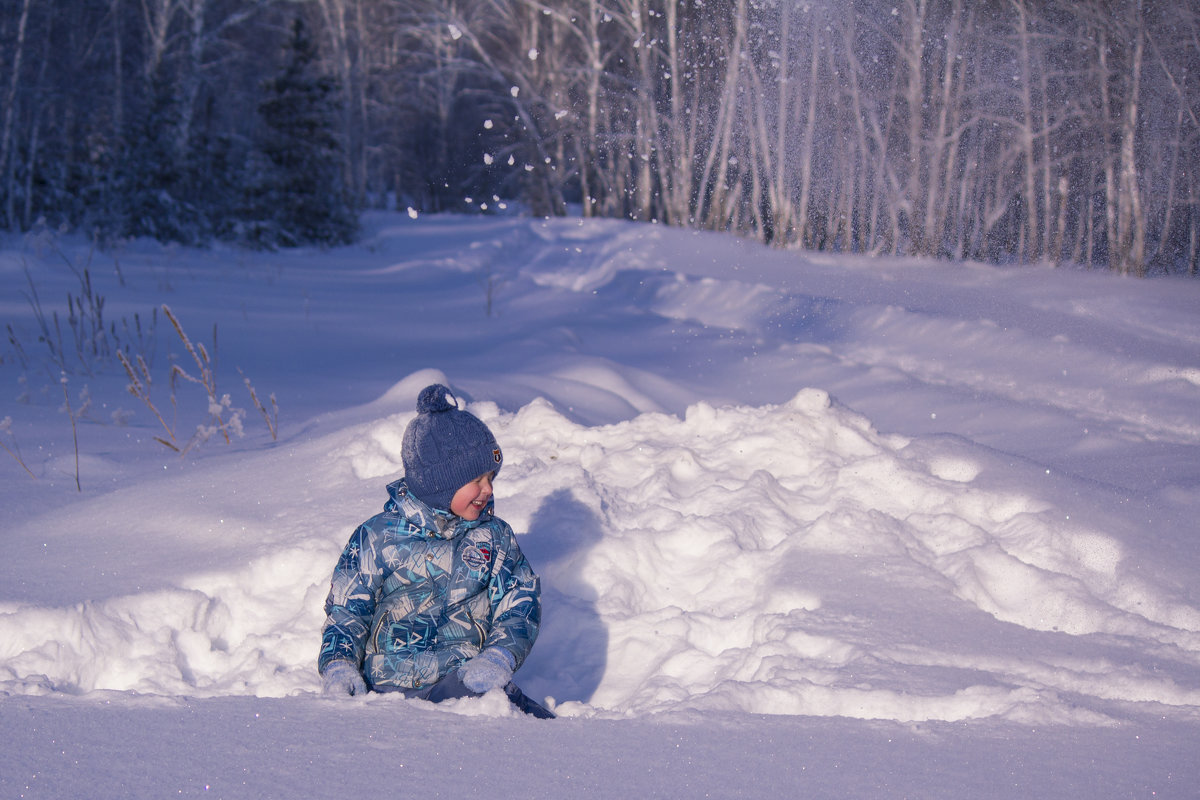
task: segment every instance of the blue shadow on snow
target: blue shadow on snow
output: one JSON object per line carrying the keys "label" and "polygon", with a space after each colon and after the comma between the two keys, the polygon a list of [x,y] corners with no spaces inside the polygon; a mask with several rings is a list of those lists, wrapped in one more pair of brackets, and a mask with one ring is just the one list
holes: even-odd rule
{"label": "blue shadow on snow", "polygon": [[535,700],[549,695],[559,702],[570,701],[589,702],[606,671],[608,633],[596,608],[598,592],[587,580],[584,570],[587,552],[600,541],[603,534],[600,522],[591,510],[574,498],[569,490],[561,489],[546,497],[532,518],[529,531],[519,537],[521,549],[542,579],[542,624],[536,645],[516,677],[517,682]]}

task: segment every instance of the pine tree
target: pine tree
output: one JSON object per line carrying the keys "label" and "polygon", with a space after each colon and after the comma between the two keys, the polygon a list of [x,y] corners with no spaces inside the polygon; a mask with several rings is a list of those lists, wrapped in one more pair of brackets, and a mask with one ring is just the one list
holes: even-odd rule
{"label": "pine tree", "polygon": [[196,118],[196,126],[190,143],[187,174],[188,186],[187,195],[202,212],[206,225],[206,236],[224,240],[235,240],[239,237],[245,209],[243,199],[247,192],[247,178],[256,174],[245,169],[248,145],[225,133],[213,133],[215,127],[212,122],[218,100],[210,95]]}
{"label": "pine tree", "polygon": [[186,198],[184,155],[179,152],[169,131],[174,129],[178,113],[172,91],[165,81],[157,78],[151,81],[147,109],[135,125],[130,138],[122,152],[115,183],[115,202],[109,210],[110,220],[106,226],[101,220],[101,227],[111,228],[110,232],[122,236],[151,236],[161,241],[194,242],[203,235],[198,212]]}
{"label": "pine tree", "polygon": [[335,129],[338,112],[336,80],[320,72],[316,49],[302,20],[297,17],[281,74],[263,84],[266,97],[258,108],[263,130],[258,144],[260,176],[249,197],[251,223],[245,235],[251,242],[264,246],[290,246],[302,244],[342,244],[351,241],[357,229],[356,215],[346,200],[341,173],[343,163],[341,145]]}

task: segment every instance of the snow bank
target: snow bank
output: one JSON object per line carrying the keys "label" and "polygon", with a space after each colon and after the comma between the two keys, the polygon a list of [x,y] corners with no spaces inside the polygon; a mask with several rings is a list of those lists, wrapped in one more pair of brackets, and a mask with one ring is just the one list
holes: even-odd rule
{"label": "snow bank", "polygon": [[[506,447],[506,465],[497,486],[499,512],[521,533],[523,547],[544,579],[543,635],[518,679],[531,695],[553,697],[563,715],[609,716],[689,709],[910,720],[1000,719],[1104,723],[1105,715],[1077,698],[1200,708],[1200,611],[1162,586],[1146,584],[1127,567],[1121,541],[1017,486],[1035,485],[990,451],[951,437],[888,437],[820,391],[804,390],[786,404],[757,407],[693,404],[683,418],[646,412],[626,422],[593,428],[573,422],[543,399],[506,414],[490,401],[472,405]],[[399,473],[401,433],[411,414],[385,412],[437,374],[413,375],[371,408],[375,414],[305,442],[121,491],[118,501],[156,535],[155,554],[193,553],[193,568],[150,572],[178,576],[164,584],[62,607],[52,600],[0,607],[0,693],[17,694],[111,690],[203,697],[231,694],[279,696],[318,691],[315,660],[329,571],[352,528],[383,502],[383,483]],[[84,559],[138,546],[87,523],[108,496],[63,510],[55,520]],[[220,521],[160,501],[162,496],[195,496],[200,489],[242,502],[222,501]]]}

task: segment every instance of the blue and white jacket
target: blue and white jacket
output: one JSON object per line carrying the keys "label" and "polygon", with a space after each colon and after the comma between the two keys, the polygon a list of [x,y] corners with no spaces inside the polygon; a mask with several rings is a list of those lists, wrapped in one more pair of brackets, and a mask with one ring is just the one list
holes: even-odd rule
{"label": "blue and white jacket", "polygon": [[410,494],[403,478],[387,486],[390,497],[381,513],[361,524],[351,537],[333,572],[318,667],[322,674],[329,663],[340,658],[360,667],[367,684],[377,688],[417,688],[436,682],[486,647],[504,647],[520,667],[536,640],[540,622],[540,582],[520,550],[511,526],[493,515],[492,501],[475,522],[432,508]]}

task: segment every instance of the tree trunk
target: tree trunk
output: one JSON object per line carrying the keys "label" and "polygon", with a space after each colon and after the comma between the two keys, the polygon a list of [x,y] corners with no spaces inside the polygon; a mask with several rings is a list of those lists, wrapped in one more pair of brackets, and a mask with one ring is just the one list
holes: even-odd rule
{"label": "tree trunk", "polygon": [[1109,87],[1110,79],[1110,71],[1108,67],[1108,51],[1107,36],[1102,28],[1097,33],[1096,49],[1099,69],[1097,80],[1100,95],[1101,109],[1101,118],[1102,151],[1105,200],[1105,230],[1107,259],[1110,270],[1120,271],[1123,262],[1119,254],[1119,243],[1117,209],[1118,202],[1115,158],[1111,150],[1112,137],[1109,128],[1112,123],[1112,111]]}
{"label": "tree trunk", "polygon": [[[928,183],[928,176],[924,173],[925,157],[924,127],[925,91],[923,68],[925,50],[924,37],[927,20],[928,0],[903,0],[901,14],[900,71],[905,81],[902,99],[906,106],[907,128],[905,139],[905,156],[906,176],[903,193],[898,197],[909,244],[915,254],[927,255],[928,247],[918,211]],[[901,228],[897,227],[894,235],[899,248],[904,237]]]}
{"label": "tree trunk", "polygon": [[747,0],[737,0],[733,21],[734,30],[725,60],[726,67],[720,95],[717,116],[699,184],[699,191],[697,218],[702,227],[716,229],[728,223],[728,199],[733,194],[729,186],[730,160],[733,150],[733,129],[737,118],[738,94],[742,78],[741,69],[747,22]]}
{"label": "tree trunk", "polygon": [[1018,65],[1020,72],[1020,90],[1021,116],[1019,126],[1019,140],[1023,164],[1023,201],[1025,214],[1020,255],[1024,261],[1031,262],[1041,257],[1038,220],[1039,206],[1037,195],[1037,161],[1035,151],[1035,118],[1032,82],[1032,72],[1029,25],[1025,0],[1010,0],[1017,15]]}
{"label": "tree trunk", "polygon": [[24,0],[19,18],[12,59],[12,71],[5,99],[5,108],[2,126],[0,130],[0,175],[3,175],[7,225],[12,230],[16,230],[17,224],[15,217],[15,178],[14,159],[12,155],[12,144],[14,137],[14,123],[17,89],[19,85],[31,0]]}
{"label": "tree trunk", "polygon": [[[813,165],[819,83],[819,71],[821,50],[820,33],[821,27],[814,18],[812,27],[810,60],[804,107],[804,135],[800,150],[799,163],[799,196],[797,206],[797,220],[796,224],[798,240],[802,243],[813,244],[813,237],[808,234],[809,220],[809,208],[813,177]],[[834,213],[831,206],[827,213]]]}
{"label": "tree trunk", "polygon": [[1139,112],[1141,75],[1145,36],[1142,27],[1140,13],[1136,13],[1136,33],[1131,57],[1130,86],[1122,120],[1117,224],[1119,237],[1118,268],[1120,272],[1140,276],[1145,275],[1145,221],[1142,210],[1139,172],[1136,160],[1136,136]]}
{"label": "tree trunk", "polygon": [[[929,144],[928,181],[929,186],[925,206],[925,214],[922,228],[929,243],[930,256],[939,254],[948,237],[944,228],[948,215],[948,205],[953,189],[951,185],[956,167],[959,135],[956,130],[959,103],[958,98],[961,77],[958,68],[959,44],[963,23],[963,0],[952,0],[948,29],[943,37],[944,55],[941,65],[940,94],[938,100],[936,129]],[[971,20],[966,20],[966,28],[971,28]]]}

